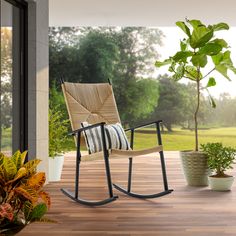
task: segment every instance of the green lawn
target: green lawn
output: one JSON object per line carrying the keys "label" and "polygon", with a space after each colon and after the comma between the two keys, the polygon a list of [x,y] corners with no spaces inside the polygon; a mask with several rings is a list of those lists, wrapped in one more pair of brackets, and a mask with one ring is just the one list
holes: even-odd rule
{"label": "green lawn", "polygon": [[[173,151],[178,150],[185,150],[194,149],[194,132],[187,130],[182,130],[178,128],[175,128],[173,133],[166,133],[166,132],[162,134],[164,150],[168,151],[169,150]],[[229,127],[225,128],[218,128],[203,130],[199,130],[199,138],[200,143],[215,142],[221,142],[225,145],[235,147],[236,149],[236,127]],[[135,133],[135,138],[134,149],[143,149],[149,147],[153,147],[156,143],[156,133],[139,133]],[[11,129],[5,129],[3,133],[3,140],[2,149],[5,150],[9,149],[11,145]],[[65,151],[75,150],[74,140],[71,136],[65,143]],[[154,129],[148,128],[142,130],[154,131]]]}
{"label": "green lawn", "polygon": [[[164,150],[168,151],[169,150],[190,150],[194,149],[194,131],[182,130],[177,128],[171,133],[164,133],[162,134]],[[203,130],[199,130],[199,143],[216,142],[221,142],[225,145],[231,146],[236,148],[236,127],[229,127],[225,128],[218,128]],[[156,144],[156,134],[135,133],[135,138],[134,149],[142,149],[147,147],[151,147]]]}
{"label": "green lawn", "polygon": [[11,140],[12,132],[11,128],[6,128],[8,129],[2,129],[2,139],[1,150],[3,151],[7,151],[11,150],[12,142]]}

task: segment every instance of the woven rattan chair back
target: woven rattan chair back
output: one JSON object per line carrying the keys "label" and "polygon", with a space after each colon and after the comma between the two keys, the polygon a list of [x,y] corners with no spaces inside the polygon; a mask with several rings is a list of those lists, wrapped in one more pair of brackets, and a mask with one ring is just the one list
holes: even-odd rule
{"label": "woven rattan chair back", "polygon": [[69,116],[71,124],[72,130],[75,130],[81,128],[81,123],[86,121],[91,124],[102,122],[109,124],[120,122],[120,119],[112,87],[109,83],[95,84],[75,83],[63,82],[62,87],[63,91]]}

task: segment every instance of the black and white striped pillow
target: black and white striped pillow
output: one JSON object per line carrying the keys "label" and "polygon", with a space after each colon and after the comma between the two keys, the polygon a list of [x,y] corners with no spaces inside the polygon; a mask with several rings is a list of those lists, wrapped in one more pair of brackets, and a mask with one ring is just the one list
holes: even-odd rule
{"label": "black and white striped pillow", "polygon": [[[120,123],[116,123],[116,124],[105,125],[104,127],[105,131],[106,147],[109,149],[119,149],[128,150],[130,149],[130,145],[125,133]],[[92,153],[99,152],[103,150],[102,143],[101,131],[101,127],[100,126],[89,129],[83,132],[86,142],[88,150]],[[90,124],[86,122],[84,122],[80,124],[82,125],[80,126],[85,127],[90,126]]]}

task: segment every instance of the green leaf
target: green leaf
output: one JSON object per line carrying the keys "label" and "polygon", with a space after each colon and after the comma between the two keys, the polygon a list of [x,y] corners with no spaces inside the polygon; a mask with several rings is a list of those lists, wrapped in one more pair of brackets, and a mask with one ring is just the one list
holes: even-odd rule
{"label": "green leaf", "polygon": [[211,87],[216,85],[216,82],[214,78],[212,77],[210,77],[207,84],[207,87]]}
{"label": "green leaf", "polygon": [[24,166],[27,170],[27,173],[30,175],[36,171],[36,169],[37,165],[42,161],[38,159],[33,159],[35,160],[31,160],[24,164]]}
{"label": "green leaf", "polygon": [[228,68],[229,69],[235,74],[236,74],[236,69],[233,65],[229,65]]}
{"label": "green leaf", "polygon": [[172,59],[172,62],[168,69],[169,72],[175,72],[176,61],[175,63]]}
{"label": "green leaf", "polygon": [[236,69],[233,65],[230,54],[232,54],[228,50],[223,53],[220,53],[212,57],[213,62],[215,65],[216,70],[220,73],[226,78],[229,80],[231,80],[230,79],[227,74],[227,70],[229,69],[230,70],[236,74]]}
{"label": "green leaf", "polygon": [[209,94],[209,101],[212,108],[216,108],[216,104],[212,96]]}
{"label": "green leaf", "polygon": [[193,55],[193,52],[189,51],[180,51],[176,53],[172,58],[175,62],[180,62],[178,61],[185,62],[186,62],[187,58]]}
{"label": "green leaf", "polygon": [[228,50],[224,52],[223,55],[222,63],[224,63],[226,65],[233,65],[231,58],[231,52]]}
{"label": "green leaf", "polygon": [[176,25],[180,28],[186,33],[188,37],[191,37],[190,29],[188,27],[185,23],[185,22],[178,21],[177,23],[176,21]]}
{"label": "green leaf", "polygon": [[3,167],[5,172],[5,179],[9,181],[9,180],[13,179],[16,173],[17,173],[17,169],[15,164],[12,159],[8,158],[5,158],[3,163]]}
{"label": "green leaf", "polygon": [[184,75],[184,71],[185,71],[184,65],[179,65],[176,70],[176,72],[173,76],[173,79],[176,81],[180,80]]}
{"label": "green leaf", "polygon": [[204,46],[199,49],[199,53],[202,54],[210,55],[210,56],[218,54],[222,49],[222,46],[216,43],[209,42],[211,43],[208,43]]}
{"label": "green leaf", "polygon": [[228,24],[224,23],[219,23],[217,24],[216,24],[212,26],[214,31],[227,30],[229,30],[229,28]]}
{"label": "green leaf", "polygon": [[22,163],[21,164],[23,165],[25,161],[26,156],[28,152],[29,151],[25,151],[21,153],[21,159]]}
{"label": "green leaf", "polygon": [[230,81],[231,81],[231,80],[228,75],[227,73],[227,69],[228,70],[226,66],[222,64],[219,64],[215,66],[216,70],[226,78]]}
{"label": "green leaf", "polygon": [[21,167],[22,163],[21,152],[19,150],[15,152],[12,157],[12,161],[13,161],[17,168],[18,171]]}
{"label": "green leaf", "polygon": [[204,26],[199,26],[193,30],[192,36],[190,40],[190,44],[193,49],[198,48],[204,46],[213,36],[213,30],[211,30],[207,28]]}
{"label": "green leaf", "polygon": [[32,203],[30,201],[26,201],[24,204],[23,209],[24,215],[26,222],[29,222],[31,219],[31,214],[33,207]]}
{"label": "green leaf", "polygon": [[228,46],[227,42],[223,39],[217,39],[219,38],[213,40],[209,43],[215,43],[219,45],[223,48],[227,48]]}
{"label": "green leaf", "polygon": [[196,68],[197,67],[191,66],[185,66],[185,76],[189,78],[191,80],[196,81],[199,75],[201,81],[202,77],[202,76],[201,72],[198,76],[198,72]]}
{"label": "green leaf", "polygon": [[211,57],[213,62],[215,65],[219,65],[223,59],[223,53],[218,53],[220,54],[214,55]]}
{"label": "green leaf", "polygon": [[220,62],[223,64],[229,69],[236,74],[236,68],[235,68],[231,59],[231,52],[227,50],[227,51],[224,52],[222,61]]}
{"label": "green leaf", "polygon": [[181,40],[180,41],[180,45],[181,51],[186,51],[187,47],[187,43],[185,39]]}
{"label": "green leaf", "polygon": [[42,203],[41,203],[37,205],[33,208],[33,209],[30,215],[30,221],[40,220],[46,213],[47,212],[47,208],[46,204]]}
{"label": "green leaf", "polygon": [[197,55],[193,55],[191,61],[192,62],[194,66],[198,67],[199,66],[203,68],[207,63],[207,56],[203,54],[195,54]]}
{"label": "green leaf", "polygon": [[161,62],[162,61],[157,61],[155,62],[155,66],[158,67],[164,66],[170,64],[171,64],[171,59],[167,59],[165,60]]}
{"label": "green leaf", "polygon": [[0,165],[2,165],[5,158],[4,154],[0,152]]}
{"label": "green leaf", "polygon": [[194,29],[200,26],[206,26],[204,25],[203,25],[201,21],[199,20],[188,20],[188,21],[192,26]]}

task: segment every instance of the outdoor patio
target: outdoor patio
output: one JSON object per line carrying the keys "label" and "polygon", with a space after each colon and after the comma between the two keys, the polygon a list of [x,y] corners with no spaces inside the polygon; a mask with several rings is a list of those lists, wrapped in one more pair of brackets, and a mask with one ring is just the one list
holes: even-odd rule
{"label": "outdoor patio", "polygon": [[[183,176],[178,152],[165,152],[169,187],[175,189],[173,193],[157,199],[149,200],[145,200],[128,197],[121,193],[115,190],[113,191],[120,197],[116,202],[99,207],[89,207],[78,204],[74,202],[62,194],[60,189],[65,187],[72,190],[74,186],[75,159],[72,152],[66,156],[63,174],[61,183],[50,183],[46,188],[51,194],[52,206],[47,216],[58,223],[34,223],[26,227],[19,235],[25,236],[30,235],[100,235],[154,235],[183,236],[187,235],[194,236],[211,236],[236,235],[236,209],[235,205],[236,199],[236,185],[234,184],[231,192],[216,192],[210,191],[208,187],[190,187],[186,186]],[[142,157],[134,159],[134,181],[133,190],[139,192],[157,192],[156,189],[162,189],[161,172],[158,159],[151,157]],[[104,196],[104,186],[106,186],[104,171],[104,162],[100,160],[82,162],[81,185],[81,196],[100,199]],[[114,159],[110,160],[112,173],[112,178],[113,182],[125,185],[127,176],[128,161],[125,157],[124,159]]]}

